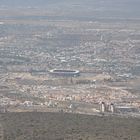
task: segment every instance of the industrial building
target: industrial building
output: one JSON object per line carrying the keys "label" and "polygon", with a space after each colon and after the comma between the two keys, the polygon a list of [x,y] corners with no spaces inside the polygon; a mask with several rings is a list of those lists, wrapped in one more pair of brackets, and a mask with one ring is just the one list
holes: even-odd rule
{"label": "industrial building", "polygon": [[139,109],[135,107],[131,106],[116,106],[116,109],[117,113],[134,113],[139,112]]}

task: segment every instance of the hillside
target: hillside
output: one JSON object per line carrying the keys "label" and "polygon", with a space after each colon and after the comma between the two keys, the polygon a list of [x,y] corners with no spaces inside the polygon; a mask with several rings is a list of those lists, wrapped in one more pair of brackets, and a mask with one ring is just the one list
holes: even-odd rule
{"label": "hillside", "polygon": [[81,115],[76,114],[54,113],[37,113],[33,112],[35,113],[15,113],[1,114],[1,121],[3,128],[4,129],[0,131],[4,132],[3,138],[5,140],[37,140],[139,140],[140,136],[140,122],[139,124],[140,119],[132,118],[108,117]]}

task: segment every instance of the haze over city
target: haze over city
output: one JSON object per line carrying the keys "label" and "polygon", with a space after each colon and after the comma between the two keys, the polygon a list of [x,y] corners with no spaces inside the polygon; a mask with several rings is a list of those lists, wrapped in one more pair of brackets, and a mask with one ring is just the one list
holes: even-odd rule
{"label": "haze over city", "polygon": [[139,140],[140,136],[139,132],[140,128],[140,60],[140,0],[0,0],[0,140],[61,140],[130,140]]}

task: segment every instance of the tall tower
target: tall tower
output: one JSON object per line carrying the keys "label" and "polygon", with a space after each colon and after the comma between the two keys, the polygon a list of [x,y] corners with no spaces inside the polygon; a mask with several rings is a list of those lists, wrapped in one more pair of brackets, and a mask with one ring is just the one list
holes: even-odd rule
{"label": "tall tower", "polygon": [[112,102],[109,106],[109,111],[112,113],[114,113],[114,104]]}
{"label": "tall tower", "polygon": [[105,112],[105,103],[103,101],[101,104],[101,112]]}

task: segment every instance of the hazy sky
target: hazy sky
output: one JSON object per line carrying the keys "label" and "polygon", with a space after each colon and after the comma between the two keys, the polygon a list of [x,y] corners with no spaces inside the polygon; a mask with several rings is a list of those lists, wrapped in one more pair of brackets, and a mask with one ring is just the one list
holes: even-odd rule
{"label": "hazy sky", "polygon": [[[85,14],[90,15],[93,13],[95,14],[96,11],[97,15],[103,15],[112,16],[112,15],[116,16],[129,17],[133,17],[140,18],[140,0],[0,0],[0,7],[4,7],[17,8],[15,7],[22,8],[28,7],[37,8],[47,8],[55,10],[55,9],[59,10],[58,9],[66,11],[71,13],[72,11],[77,12],[77,11],[80,12],[87,13]],[[104,13],[101,13],[102,12]]]}
{"label": "hazy sky", "polygon": [[140,0],[0,0],[0,5],[4,5],[11,6],[9,5],[16,6],[44,6],[59,4],[69,4],[69,5],[73,3],[74,4],[86,4],[92,6],[90,5],[105,6],[123,6],[131,8],[129,7],[135,7],[139,8]]}

